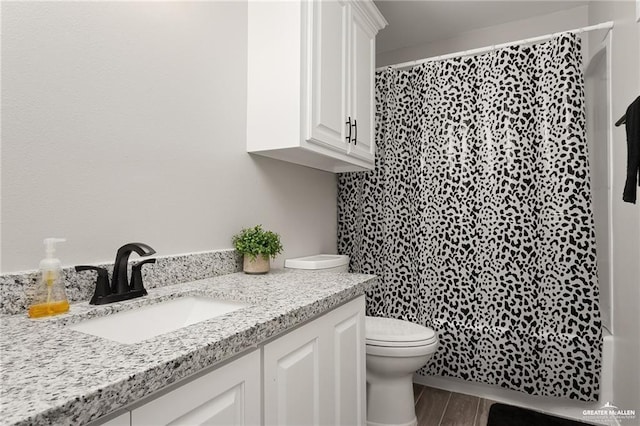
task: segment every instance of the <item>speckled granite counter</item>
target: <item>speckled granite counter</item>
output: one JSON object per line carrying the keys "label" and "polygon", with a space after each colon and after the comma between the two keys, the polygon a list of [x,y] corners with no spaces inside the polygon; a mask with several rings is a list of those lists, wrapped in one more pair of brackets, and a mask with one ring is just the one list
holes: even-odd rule
{"label": "speckled granite counter", "polygon": [[[83,424],[130,404],[164,387],[245,350],[362,294],[377,282],[374,276],[357,274],[298,271],[272,271],[269,275],[253,276],[238,273],[150,290],[148,297],[101,306],[92,306],[85,302],[72,304],[70,313],[41,320],[30,320],[24,315],[5,315],[0,317],[0,424]],[[67,325],[89,318],[178,297],[183,295],[199,295],[248,303],[249,307],[134,344],[126,345],[67,329]]]}

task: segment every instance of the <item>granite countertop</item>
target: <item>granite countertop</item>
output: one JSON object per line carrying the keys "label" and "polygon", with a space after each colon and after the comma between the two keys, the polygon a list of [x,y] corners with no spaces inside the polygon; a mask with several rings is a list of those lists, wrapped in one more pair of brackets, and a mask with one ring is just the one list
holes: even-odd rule
{"label": "granite countertop", "polygon": [[[239,353],[362,294],[377,282],[374,276],[358,274],[276,270],[267,275],[253,276],[237,273],[181,284],[151,289],[147,297],[95,307],[85,302],[72,304],[69,313],[44,319],[30,320],[25,314],[0,316],[0,424],[83,424],[126,406],[168,385]],[[75,331],[65,327],[85,319],[179,297],[184,295],[200,295],[250,304],[246,308],[134,344],[123,344]]]}

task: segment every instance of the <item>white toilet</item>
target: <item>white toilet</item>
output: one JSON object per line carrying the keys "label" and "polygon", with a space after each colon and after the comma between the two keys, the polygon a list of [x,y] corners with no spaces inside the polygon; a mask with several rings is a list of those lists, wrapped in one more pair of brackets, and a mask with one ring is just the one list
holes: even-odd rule
{"label": "white toilet", "polygon": [[[365,321],[367,400],[367,426],[413,426],[417,424],[414,405],[413,388],[413,373],[426,364],[438,347],[438,341],[435,333],[432,329],[406,321],[396,319],[366,316]],[[344,272],[348,271],[349,256],[341,255],[319,255],[285,260],[285,268]]]}
{"label": "white toilet", "polygon": [[438,347],[438,341],[435,333],[432,329],[406,321],[396,319],[375,317],[365,317],[367,388],[367,426],[413,426],[417,424],[414,405],[413,384],[413,373],[426,364]]}

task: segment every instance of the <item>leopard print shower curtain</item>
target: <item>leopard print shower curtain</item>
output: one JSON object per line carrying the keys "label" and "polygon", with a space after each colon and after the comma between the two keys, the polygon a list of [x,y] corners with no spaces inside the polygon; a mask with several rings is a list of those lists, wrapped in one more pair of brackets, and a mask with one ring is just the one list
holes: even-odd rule
{"label": "leopard print shower curtain", "polygon": [[338,245],[340,253],[350,255],[352,271],[379,275],[381,285],[368,294],[368,315],[401,318],[436,329],[441,347],[419,374],[448,376],[505,387],[531,394],[595,401],[598,397],[602,339],[599,309],[596,259],[585,126],[584,89],[579,38],[569,33],[546,42],[531,46],[512,46],[481,55],[426,63],[405,71],[390,69],[376,74],[376,170],[338,175]]}

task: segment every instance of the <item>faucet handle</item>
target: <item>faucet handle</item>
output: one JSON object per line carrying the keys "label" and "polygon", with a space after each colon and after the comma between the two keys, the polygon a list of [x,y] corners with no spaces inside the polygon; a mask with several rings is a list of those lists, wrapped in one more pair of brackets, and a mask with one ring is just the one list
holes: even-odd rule
{"label": "faucet handle", "polygon": [[95,291],[93,296],[89,303],[92,304],[96,304],[96,301],[101,298],[107,296],[111,294],[111,290],[107,270],[103,268],[94,266],[86,265],[80,265],[75,267],[76,272],[80,272],[89,270],[93,270],[97,272],[97,278]]}
{"label": "faucet handle", "polygon": [[131,290],[134,291],[138,290],[143,292],[144,296],[147,294],[146,290],[143,285],[141,270],[143,265],[151,263],[156,263],[156,258],[151,258],[153,259],[148,259],[138,262],[132,266],[132,274],[130,286]]}

